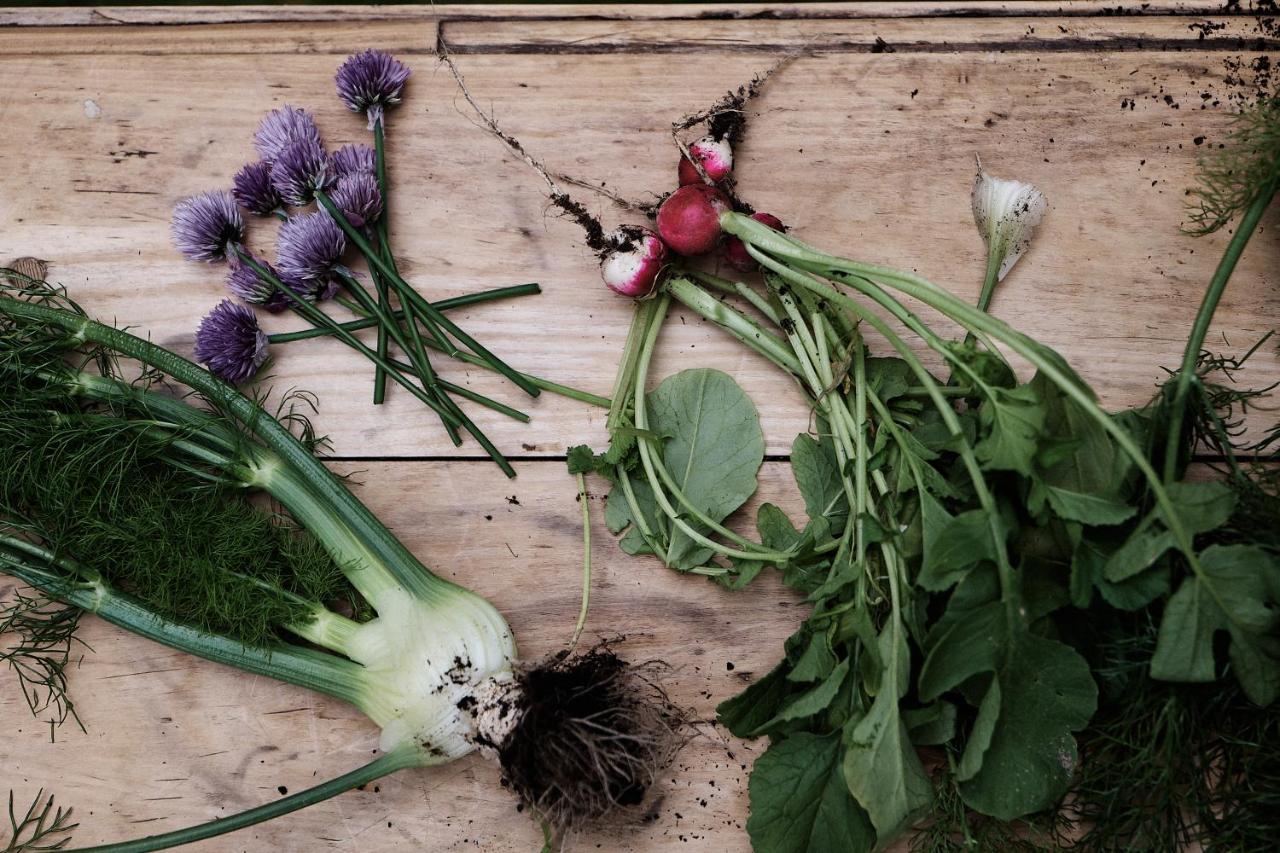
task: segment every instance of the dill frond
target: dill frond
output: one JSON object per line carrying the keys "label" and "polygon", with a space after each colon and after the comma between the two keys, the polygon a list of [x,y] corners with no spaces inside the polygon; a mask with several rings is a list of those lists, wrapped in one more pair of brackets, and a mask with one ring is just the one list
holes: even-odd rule
{"label": "dill frond", "polygon": [[1209,684],[1180,684],[1153,680],[1147,675],[1160,621],[1152,611],[1116,615],[1105,627],[1094,623],[1102,638],[1094,650],[1100,663],[1094,667],[1100,683],[1099,711],[1082,737],[1081,776],[1068,798],[1084,829],[1074,848],[1087,851],[1192,849],[1246,851],[1273,849],[1280,823],[1280,722],[1273,713],[1248,701],[1233,678]]}
{"label": "dill frond", "polygon": [[78,641],[75,635],[80,615],[79,608],[61,605],[41,596],[27,594],[15,589],[12,602],[0,607],[0,638],[12,638],[8,645],[0,645],[0,658],[17,677],[24,697],[33,715],[38,717],[48,711],[51,730],[72,718],[80,728],[84,727],[68,694],[66,669],[71,663],[73,647]]}
{"label": "dill frond", "polygon": [[47,795],[41,788],[23,816],[19,818],[15,808],[14,791],[10,790],[8,801],[8,817],[10,825],[10,837],[5,847],[0,848],[0,853],[33,853],[60,850],[70,841],[70,832],[78,827],[78,823],[71,823],[72,808],[55,807],[54,795]]}
{"label": "dill frond", "polygon": [[1273,193],[1280,176],[1280,98],[1270,97],[1238,113],[1225,146],[1202,161],[1200,171],[1200,186],[1190,192],[1195,199],[1190,209],[1187,232],[1199,235],[1215,232],[1225,226],[1239,213],[1250,207],[1262,193]]}
{"label": "dill frond", "polygon": [[[179,427],[154,408],[155,393],[178,395],[156,374],[123,364],[59,330],[12,319],[0,324],[0,532],[21,531],[147,604],[161,616],[256,647],[282,639],[284,626],[309,621],[318,604],[360,600],[331,558],[309,533],[256,504],[224,468],[183,450],[184,445],[232,461],[251,458],[252,432],[236,419],[221,414],[215,401],[198,400],[207,416]],[[300,392],[285,395],[281,413],[312,449],[321,443],[305,414],[315,400]],[[84,372],[126,381],[111,400],[92,400],[70,393]],[[40,282],[0,285],[0,291],[18,289],[33,301],[69,304],[59,289]]]}

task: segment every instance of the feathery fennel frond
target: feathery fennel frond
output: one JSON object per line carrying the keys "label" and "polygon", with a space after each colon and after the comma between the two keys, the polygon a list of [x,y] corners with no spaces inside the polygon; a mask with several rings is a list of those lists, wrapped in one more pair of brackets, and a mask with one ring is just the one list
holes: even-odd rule
{"label": "feathery fennel frond", "polygon": [[10,836],[4,848],[0,848],[0,853],[33,853],[63,849],[70,840],[70,833],[78,827],[78,823],[71,823],[72,808],[55,807],[54,795],[47,795],[41,788],[21,819],[15,809],[13,790],[9,792],[8,813],[10,828]]}
{"label": "feathery fennel frond", "polygon": [[[79,608],[59,604],[44,597],[15,591],[11,602],[0,607],[0,658],[17,677],[24,697],[33,715],[38,716],[50,711],[50,729],[72,718],[83,731],[83,725],[67,692],[66,670],[72,659],[72,649],[79,641],[75,636],[80,614]],[[2,642],[10,637],[12,642]]]}
{"label": "feathery fennel frond", "polygon": [[1201,164],[1200,186],[1192,191],[1193,200],[1187,232],[1199,235],[1211,233],[1220,229],[1248,207],[1264,192],[1273,192],[1280,177],[1280,98],[1272,97],[1263,100],[1241,112],[1236,119],[1225,147],[1206,158]]}

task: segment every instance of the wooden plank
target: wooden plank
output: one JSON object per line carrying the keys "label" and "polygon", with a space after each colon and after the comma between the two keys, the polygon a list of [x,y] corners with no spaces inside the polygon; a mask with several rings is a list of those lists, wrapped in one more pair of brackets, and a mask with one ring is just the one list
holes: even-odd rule
{"label": "wooden plank", "polygon": [[[736,9],[720,4],[600,4],[589,7],[561,4],[535,4],[523,7],[502,4],[345,6],[338,5],[123,7],[108,6],[0,9],[0,26],[125,26],[135,24],[158,26],[193,23],[266,23],[312,21],[351,21],[453,18],[510,18],[585,17],[622,20],[653,19],[721,20],[735,18],[773,20],[832,17],[950,17],[961,18],[1024,15],[1110,16],[1213,15],[1233,14],[1219,0],[1163,0],[1130,5],[1116,4],[1111,0],[1062,0],[1051,5],[1038,0],[1014,0],[1010,2],[898,0],[894,2],[753,4]],[[1252,4],[1234,14],[1250,14]]]}
{"label": "wooden plank", "polygon": [[[1140,404],[1179,357],[1183,337],[1227,236],[1196,240],[1179,232],[1198,154],[1223,140],[1235,87],[1224,82],[1226,53],[1100,50],[1056,53],[825,53],[800,59],[773,81],[757,104],[752,134],[738,154],[742,192],[758,206],[779,212],[804,240],[869,260],[905,265],[971,299],[978,293],[983,248],[968,218],[968,190],[974,153],[996,174],[1032,180],[1046,191],[1053,207],[1032,251],[999,291],[994,310],[1020,328],[1063,351],[1112,407]],[[364,139],[363,126],[333,99],[330,80],[339,56],[286,53],[303,37],[317,49],[342,51],[386,39],[394,46],[430,48],[433,30],[423,9],[392,26],[345,18],[309,24],[290,18],[285,45],[271,44],[275,24],[223,25],[241,11],[191,11],[232,48],[266,53],[164,55],[169,31],[194,44],[201,27],[74,27],[37,31],[46,55],[0,58],[0,112],[6,119],[0,179],[0,259],[27,253],[53,260],[53,274],[98,316],[119,319],[182,351],[189,351],[194,322],[221,297],[220,270],[182,262],[168,243],[167,220],[176,199],[225,182],[251,152],[249,137],[262,111],[285,102],[314,107],[332,145]],[[607,394],[631,307],[604,291],[573,227],[548,214],[538,182],[471,125],[448,78],[424,56],[391,131],[395,240],[413,280],[434,298],[531,279],[544,283],[543,296],[460,313],[464,325],[524,370]],[[767,58],[724,49],[695,81],[668,57],[647,54],[571,55],[548,47],[546,53],[462,56],[459,60],[476,94],[551,167],[609,183],[633,198],[671,186],[674,158],[666,129],[675,114],[704,105],[764,67]],[[403,393],[373,408],[366,363],[324,341],[279,348],[271,373],[278,387],[308,387],[323,400],[319,424],[340,456],[475,456],[474,443],[455,450],[429,415]],[[698,320],[679,314],[670,325],[654,377],[691,365],[714,365],[735,374],[761,407],[771,453],[783,453],[807,421],[803,399],[773,369]],[[602,416],[582,405],[547,397],[531,402],[480,371],[445,368],[449,376],[524,407],[535,417],[527,427],[482,413],[476,420],[512,455],[556,455],[580,441],[602,443]],[[1266,332],[1280,305],[1273,280],[1280,241],[1273,212],[1242,262],[1209,337],[1212,345],[1238,354]],[[622,20],[619,27],[650,27],[694,41],[713,23],[772,40],[813,24],[804,20],[686,21],[635,24]],[[1008,20],[889,18],[883,6],[873,29],[892,44],[901,26],[972,41]],[[122,40],[151,38],[156,52],[101,59],[85,52],[95,29]],[[1188,18],[1087,18],[1061,18],[1068,27],[1188,27]],[[449,23],[469,38],[508,44],[516,35],[497,10],[492,21]],[[1280,360],[1268,350],[1257,355],[1242,381],[1260,385],[1280,378]],[[272,228],[258,222],[251,242],[269,250]],[[11,46],[30,30],[0,30],[0,42]],[[607,223],[626,220],[598,202]],[[297,323],[272,317],[273,330]],[[670,16],[659,7],[633,13]]]}
{"label": "wooden plank", "polygon": [[[303,690],[232,671],[133,637],[94,619],[87,619],[82,637],[93,649],[71,673],[73,695],[89,733],[65,725],[51,745],[48,727],[33,721],[9,674],[0,674],[0,728],[7,732],[5,778],[22,801],[44,786],[77,811],[76,847],[170,830],[279,797],[280,786],[294,792],[364,762],[377,744],[376,730],[353,709]],[[623,636],[616,648],[631,660],[661,659],[672,665],[668,685],[673,698],[703,722],[656,797],[621,829],[582,832],[573,845],[623,853],[666,850],[683,841],[689,850],[745,851],[748,766],[765,744],[738,742],[713,724],[715,705],[767,671],[781,654],[781,642],[802,620],[805,605],[768,575],[734,594],[700,578],[679,576],[652,561],[622,555],[603,524],[602,495],[592,483],[594,577],[587,638]],[[510,485],[494,467],[479,463],[396,463],[335,465],[363,482],[357,492],[426,564],[493,601],[509,619],[526,660],[556,652],[570,640],[580,601],[581,518],[574,480],[559,463],[521,463],[518,483]],[[210,851],[248,850],[393,849],[524,851],[539,849],[540,835],[527,814],[519,814],[495,767],[473,757],[439,769],[407,772],[278,821],[188,849]],[[785,465],[768,463],[760,493],[802,519],[803,510]],[[0,574],[0,601],[13,583]]]}
{"label": "wooden plank", "polygon": [[766,52],[793,49],[824,51],[922,53],[991,51],[1048,53],[1099,50],[1211,50],[1276,49],[1276,40],[1263,38],[1260,47],[1258,26],[1253,18],[1236,17],[1219,20],[1207,39],[1183,17],[1048,17],[1030,14],[984,19],[982,27],[956,27],[954,21],[935,18],[868,17],[855,14],[847,18],[828,17],[771,22],[767,27],[755,20],[711,20],[699,22],[695,31],[684,20],[526,20],[516,17],[506,21],[481,19],[440,22],[445,42],[454,53],[610,53],[621,52],[700,53],[708,50]]}

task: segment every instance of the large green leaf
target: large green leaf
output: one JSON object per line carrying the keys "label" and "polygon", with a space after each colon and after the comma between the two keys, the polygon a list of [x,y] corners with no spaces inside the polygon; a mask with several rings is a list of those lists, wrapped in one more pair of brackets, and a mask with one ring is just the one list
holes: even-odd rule
{"label": "large green leaf", "polygon": [[1021,385],[1012,389],[992,388],[979,410],[980,422],[984,435],[973,450],[985,469],[1016,471],[1028,477],[1032,476],[1040,435],[1046,419],[1045,405],[1032,385]]}
{"label": "large green leaf", "polygon": [[[756,407],[732,378],[722,371],[703,368],[686,370],[669,377],[647,396],[650,430],[666,437],[661,456],[674,481],[690,502],[717,523],[741,506],[757,489],[757,474],[763,461],[765,445]],[[703,563],[711,554],[664,518],[662,522],[668,544],[664,561],[673,568],[688,569]]]}
{"label": "large green leaf", "polygon": [[881,631],[878,643],[883,663],[883,673],[875,699],[867,714],[847,729],[845,754],[843,762],[844,777],[850,791],[869,816],[882,845],[908,827],[932,803],[932,789],[900,714],[899,701],[909,686],[909,655],[904,629],[898,622],[892,622]]}
{"label": "large green leaf", "polygon": [[[1220,526],[1230,517],[1235,505],[1236,495],[1226,484],[1218,482],[1191,483],[1175,482],[1166,487],[1170,502],[1187,535],[1194,535],[1212,530]],[[1168,527],[1168,520],[1163,510],[1157,506],[1142,520],[1122,546],[1108,559],[1104,572],[1107,579],[1116,582],[1123,581],[1145,570],[1167,551],[1176,546],[1177,540]]]}
{"label": "large green leaf", "polygon": [[775,715],[792,690],[792,686],[786,678],[788,666],[785,659],[762,678],[750,685],[740,694],[720,703],[716,709],[720,722],[735,736],[743,738],[750,737]]}
{"label": "large green leaf", "polygon": [[753,736],[763,734],[782,723],[807,718],[826,710],[835,698],[844,682],[849,670],[850,659],[844,657],[820,683],[786,701],[775,716],[760,725],[751,733]]}
{"label": "large green leaf", "polygon": [[1048,502],[1058,516],[1064,519],[1097,526],[1116,525],[1128,520],[1137,512],[1136,508],[1106,494],[1082,492],[1056,486],[1045,486]]}
{"label": "large green leaf", "polygon": [[921,672],[919,693],[926,702],[963,685],[973,688],[975,676],[989,678],[978,704],[979,712],[959,765],[962,797],[974,809],[1005,821],[1051,806],[1068,788],[1077,764],[1077,747],[1072,733],[1086,726],[1096,706],[1097,690],[1088,664],[1074,649],[1058,641],[1030,634],[1020,621],[1012,621],[1003,602],[992,602],[951,621],[948,628],[929,638],[929,652]]}
{"label": "large green leaf", "polygon": [[839,732],[824,736],[808,733],[797,733],[776,742],[756,761],[749,782],[750,816],[746,824],[754,853],[867,853],[875,847],[875,834],[867,816],[851,796],[844,780],[841,758],[842,745]]}
{"label": "large green leaf", "polygon": [[1213,641],[1218,631],[1228,631],[1230,638],[1229,656],[1234,671],[1248,697],[1262,706],[1273,702],[1280,691],[1280,586],[1280,561],[1260,548],[1243,545],[1214,545],[1202,552],[1199,561],[1203,574],[1188,578],[1170,599],[1163,616],[1150,670],[1153,677],[1161,680],[1203,682],[1215,680],[1217,673]]}
{"label": "large green leaf", "polygon": [[940,591],[948,588],[962,578],[965,572],[979,561],[996,559],[996,547],[988,514],[982,509],[971,510],[952,517],[935,498],[925,492],[920,494],[921,520],[923,527],[923,559],[917,582],[921,587],[933,591]]}
{"label": "large green leaf", "polygon": [[848,514],[848,501],[834,450],[829,440],[819,441],[806,434],[801,433],[794,440],[791,451],[791,463],[793,475],[804,501],[809,519],[826,518],[834,530],[842,529]]}

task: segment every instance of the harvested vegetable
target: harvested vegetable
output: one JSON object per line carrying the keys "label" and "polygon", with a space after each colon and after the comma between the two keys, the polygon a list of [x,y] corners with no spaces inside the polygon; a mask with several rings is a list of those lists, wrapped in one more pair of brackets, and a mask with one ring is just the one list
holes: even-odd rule
{"label": "harvested vegetable", "polygon": [[[320,444],[305,416],[306,398],[287,400],[276,417],[216,377],[162,347],[89,319],[60,291],[13,273],[0,299],[0,484],[0,569],[42,594],[19,597],[0,617],[0,625],[21,640],[5,656],[18,671],[35,711],[51,709],[64,719],[75,715],[66,692],[67,651],[78,613],[86,612],[165,645],[249,672],[312,689],[355,705],[381,729],[381,755],[370,763],[310,789],[211,823],[96,850],[155,851],[227,832],[287,813],[398,770],[446,763],[479,748],[498,760],[517,795],[555,832],[563,832],[640,800],[682,741],[683,714],[666,699],[650,667],[631,668],[607,648],[521,664],[508,624],[488,602],[425,569],[313,454]],[[51,837],[72,828],[66,814],[38,801],[14,850],[53,849]],[[241,306],[228,306],[225,333],[240,343]],[[280,509],[273,515],[249,500],[253,493],[267,494]],[[185,395],[172,393],[173,382],[192,389]]]}
{"label": "harvested vegetable", "polygon": [[[338,96],[352,111],[366,115],[374,146],[348,145],[331,154],[313,117],[307,111],[287,105],[266,114],[254,138],[259,161],[247,164],[234,175],[232,191],[209,192],[180,201],[173,213],[174,244],[190,260],[228,263],[227,287],[236,298],[273,312],[288,310],[368,358],[375,365],[373,402],[383,403],[388,378],[435,412],[455,445],[462,443],[460,431],[469,432],[510,478],[516,476],[512,466],[452,397],[459,396],[525,421],[525,414],[441,379],[428,356],[429,349],[499,372],[532,397],[545,387],[519,373],[462,330],[399,275],[387,225],[389,187],[385,149],[387,110],[401,102],[411,70],[389,54],[371,49],[347,58],[335,76]],[[264,364],[269,344],[298,340],[304,336],[264,338],[255,350],[227,350],[216,332],[232,315],[224,304],[202,324],[196,356],[222,379],[238,384],[248,381]],[[281,218],[274,263],[251,253],[246,244],[246,227],[239,207],[256,216]],[[354,330],[322,305],[340,294],[338,303],[377,329],[377,347],[371,348],[350,333]],[[536,283],[492,290],[466,297],[468,304],[540,292]],[[375,290],[371,293],[362,276],[343,264],[351,246],[359,249]],[[397,346],[408,363],[393,355]],[[299,212],[314,203],[314,212]]]}
{"label": "harvested vegetable", "polygon": [[[1280,430],[1241,444],[1237,413],[1263,392],[1234,390],[1224,380],[1242,363],[1202,353],[1204,334],[1231,270],[1275,193],[1280,166],[1280,109],[1268,101],[1241,117],[1236,142],[1207,165],[1200,221],[1220,227],[1243,214],[1190,335],[1184,364],[1149,407],[1111,414],[1061,355],[986,312],[999,285],[1028,249],[1047,202],[1033,185],[976,174],[972,213],[989,255],[978,308],[911,272],[823,253],[783,232],[730,191],[732,210],[717,217],[731,265],[760,276],[727,280],[687,260],[673,259],[652,298],[637,304],[614,384],[607,450],[572,449],[570,471],[600,474],[613,484],[606,516],[624,551],[739,589],[770,567],[813,606],[774,670],[719,707],[720,720],[735,736],[770,739],[752,771],[748,831],[759,853],[876,850],[910,834],[914,849],[1164,849],[1226,838],[1229,849],[1268,849],[1275,844],[1274,795],[1280,763],[1271,707],[1280,691],[1280,503],[1274,471]],[[707,319],[774,364],[809,397],[815,426],[795,439],[789,459],[808,519],[798,525],[773,503],[759,507],[754,538],[729,521],[756,491],[764,444],[753,403],[726,374],[694,367],[649,388],[649,369],[673,300]],[[745,128],[743,104],[733,93],[713,109],[675,124],[677,132],[735,117],[735,143]],[[1186,466],[1199,442],[1223,455],[1225,478],[1187,478]],[[659,210],[687,191],[736,185],[733,174],[683,185]],[[944,362],[950,376],[936,376],[909,339],[914,338]],[[961,342],[936,331],[934,316],[966,332]],[[678,256],[696,254],[675,243],[659,212],[659,231]],[[1029,381],[1018,378],[1006,350],[1035,370]]]}

